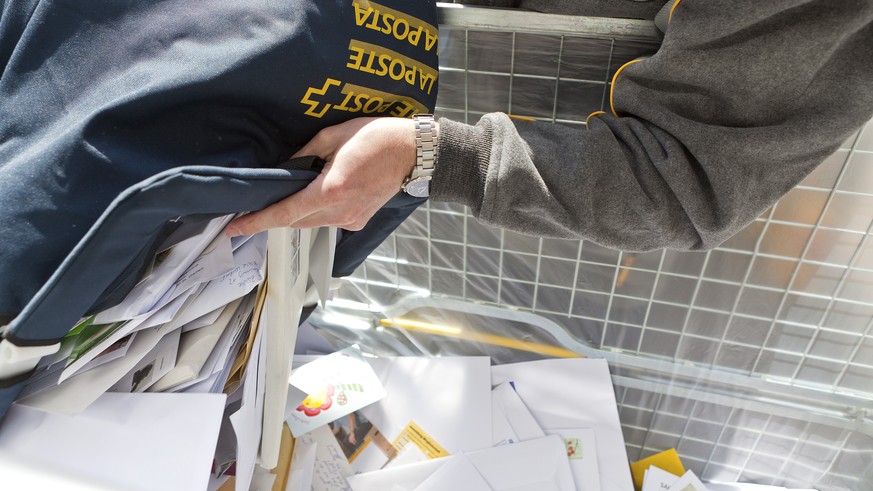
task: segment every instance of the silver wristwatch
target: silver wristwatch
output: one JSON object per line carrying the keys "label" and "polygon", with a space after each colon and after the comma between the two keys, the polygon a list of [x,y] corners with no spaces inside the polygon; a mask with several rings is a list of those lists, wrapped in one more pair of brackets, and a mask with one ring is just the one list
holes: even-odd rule
{"label": "silver wristwatch", "polygon": [[415,114],[413,118],[415,128],[416,150],[416,163],[411,173],[405,180],[401,189],[408,194],[415,197],[429,197],[430,183],[434,170],[437,148],[437,140],[435,132],[435,121],[432,114]]}

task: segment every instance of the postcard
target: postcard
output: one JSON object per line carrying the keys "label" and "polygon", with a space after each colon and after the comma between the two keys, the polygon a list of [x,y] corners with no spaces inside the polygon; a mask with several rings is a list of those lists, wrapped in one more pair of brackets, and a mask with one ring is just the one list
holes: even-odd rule
{"label": "postcard", "polygon": [[368,362],[357,347],[350,347],[302,366],[291,373],[290,385],[298,390],[293,394],[298,400],[288,400],[296,410],[291,411],[288,422],[295,437],[327,424],[381,399],[386,396],[386,391]]}

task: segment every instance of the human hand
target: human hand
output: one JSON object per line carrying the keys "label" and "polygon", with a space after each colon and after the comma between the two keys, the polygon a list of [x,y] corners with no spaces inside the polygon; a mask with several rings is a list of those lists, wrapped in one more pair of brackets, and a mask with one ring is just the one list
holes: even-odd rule
{"label": "human hand", "polygon": [[348,438],[348,442],[352,445],[356,445],[357,443],[355,435],[353,432],[350,432]]}
{"label": "human hand", "polygon": [[391,118],[359,118],[322,129],[316,136],[296,153],[293,157],[315,155],[325,160],[326,164],[321,174],[304,189],[262,210],[234,219],[225,230],[229,236],[250,235],[271,228],[284,227],[307,228],[323,226],[335,226],[349,230],[360,230],[376,212],[399,191],[406,176],[410,174],[416,160],[416,149],[414,123],[411,119]]}

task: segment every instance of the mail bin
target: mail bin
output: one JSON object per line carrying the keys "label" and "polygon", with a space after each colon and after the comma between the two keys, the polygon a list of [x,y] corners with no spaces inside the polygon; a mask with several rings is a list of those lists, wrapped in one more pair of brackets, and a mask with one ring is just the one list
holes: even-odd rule
{"label": "mail bin", "polygon": [[[562,355],[561,349],[609,360],[630,461],[675,447],[686,466],[708,481],[736,481],[825,490],[873,490],[873,244],[870,235],[873,222],[873,122],[846,142],[803,182],[732,239],[710,252],[657,251],[643,254],[620,253],[586,241],[541,239],[483,226],[460,207],[431,202],[414,213],[339,289],[334,300],[312,320],[317,330],[334,344],[358,343],[379,354],[489,354],[496,364]],[[661,37],[653,24],[642,21],[584,18],[481,8],[445,8],[440,11],[440,89],[436,113],[473,124],[486,112],[501,111],[583,130],[588,113],[607,108],[611,76],[628,60],[657,52]]]}

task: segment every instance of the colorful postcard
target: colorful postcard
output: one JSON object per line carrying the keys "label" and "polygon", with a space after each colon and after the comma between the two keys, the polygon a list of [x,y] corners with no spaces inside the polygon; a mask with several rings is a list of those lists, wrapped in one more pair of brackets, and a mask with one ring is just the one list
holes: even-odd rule
{"label": "colorful postcard", "polygon": [[336,420],[385,397],[386,391],[370,365],[357,347],[350,347],[302,366],[292,372],[290,382],[299,400],[288,399],[294,408],[288,421],[292,434],[296,437]]}

